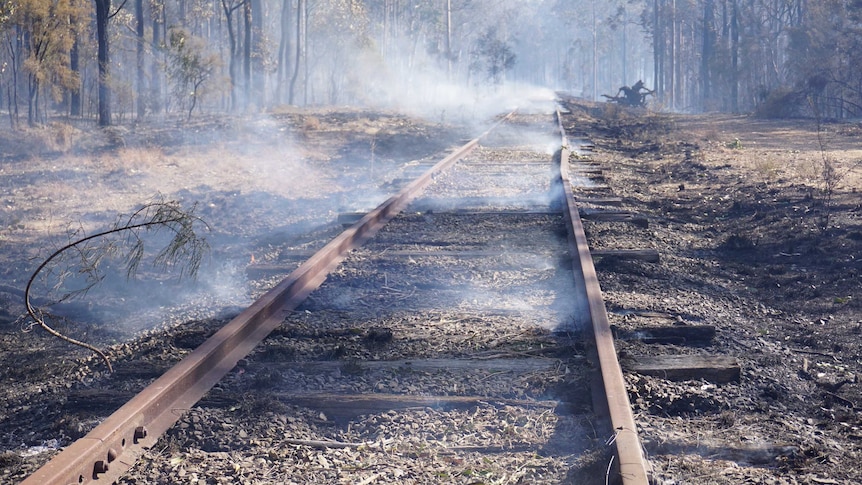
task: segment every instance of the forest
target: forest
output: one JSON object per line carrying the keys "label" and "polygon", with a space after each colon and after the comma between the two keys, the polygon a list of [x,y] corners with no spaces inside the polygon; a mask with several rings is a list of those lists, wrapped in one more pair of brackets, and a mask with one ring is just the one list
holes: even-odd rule
{"label": "forest", "polygon": [[772,117],[811,115],[835,118],[859,117],[862,101],[862,0],[414,0],[0,0],[0,110],[12,128],[41,125],[52,117],[88,120],[104,125],[171,116],[189,118],[199,113],[244,113],[270,110],[279,106],[350,105],[408,109],[417,104],[458,104],[509,85],[548,87],[596,101],[640,80],[655,92],[649,102],[654,109],[678,112],[753,112]]}

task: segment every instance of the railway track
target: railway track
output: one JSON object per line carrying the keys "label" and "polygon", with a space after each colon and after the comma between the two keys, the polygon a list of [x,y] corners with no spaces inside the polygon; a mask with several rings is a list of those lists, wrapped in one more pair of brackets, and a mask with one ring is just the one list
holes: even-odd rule
{"label": "railway track", "polygon": [[[444,158],[375,210],[339,216],[348,229],[294,270],[288,247],[278,259],[249,269],[262,274],[290,273],[263,297],[220,329],[194,330],[183,337],[204,342],[81,439],[70,445],[22,483],[256,483],[279,482],[314,483],[477,483],[554,482],[647,484],[647,471],[601,295],[569,178],[573,168],[585,175],[590,167],[569,164],[571,152],[587,142],[568,141],[551,115],[509,115],[498,126]],[[563,146],[558,159],[547,148]]]}

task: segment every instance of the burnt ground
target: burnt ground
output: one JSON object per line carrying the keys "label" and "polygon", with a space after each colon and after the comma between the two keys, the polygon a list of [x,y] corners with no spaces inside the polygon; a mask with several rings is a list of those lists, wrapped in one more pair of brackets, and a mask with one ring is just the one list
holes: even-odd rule
{"label": "burnt ground", "polygon": [[[663,258],[659,264],[600,261],[597,265],[613,323],[626,330],[657,322],[638,313],[648,311],[664,313],[678,324],[713,324],[719,329],[716,343],[704,349],[668,345],[644,346],[622,341],[619,345],[624,364],[627,354],[708,352],[738,357],[743,371],[740,383],[717,385],[704,381],[679,383],[643,376],[629,376],[631,392],[648,451],[660,477],[671,483],[856,483],[862,481],[858,467],[862,397],[862,260],[862,158],[860,125],[853,123],[824,123],[819,128],[814,120],[762,120],[741,116],[715,115],[683,116],[619,110],[614,107],[580,103],[568,105],[572,112],[566,122],[572,131],[586,134],[597,147],[590,157],[603,163],[608,184],[626,207],[649,218],[650,228],[621,230],[601,223],[586,226],[594,245],[605,247],[658,249]],[[824,160],[836,169],[831,177],[823,174]]]}
{"label": "burnt ground", "polygon": [[[628,208],[648,216],[648,229],[590,222],[587,227],[593,246],[659,249],[660,263],[597,261],[613,324],[623,329],[649,323],[640,311],[665,313],[678,323],[709,323],[719,327],[717,341],[703,349],[620,342],[620,354],[717,352],[738,357],[742,366],[741,382],[717,385],[704,381],[673,382],[648,376],[629,375],[631,397],[656,476],[665,483],[853,483],[862,481],[859,463],[862,342],[862,220],[860,126],[849,122],[818,125],[810,120],[768,121],[728,115],[686,116],[624,111],[604,105],[568,104],[567,126],[596,144],[592,158],[603,163],[607,182]],[[178,304],[174,284],[160,274],[144,272],[151,279],[111,287],[58,310],[67,315],[66,329],[105,348],[118,360],[130,353],[150,353],[153,369],[118,369],[143,380],[154,377],[176,358],[176,349],[191,349],[207,332],[164,329],[195,318],[211,330],[262,290],[244,285],[243,267],[254,260],[267,261],[276,240],[311,250],[323,244],[339,227],[334,218],[340,211],[363,210],[382,200],[377,188],[399,176],[391,170],[457,144],[464,137],[454,129],[393,114],[352,110],[292,111],[264,117],[198,119],[192,123],[146,124],[101,132],[67,122],[21,132],[0,131],[0,188],[3,192],[0,243],[0,351],[2,476],[17,480],[42,459],[40,453],[82,435],[99,409],[79,410],[101,401],[106,408],[119,404],[78,391],[70,400],[65,393],[106,377],[102,365],[88,354],[52,340],[37,330],[23,332],[21,292],[34,267],[76,231],[103,228],[159,194],[198,207],[198,214],[210,224],[213,250],[197,283],[199,290]],[[839,168],[833,177],[823,176],[824,159]],[[66,414],[42,413],[56,402]],[[412,140],[406,153],[399,148],[398,140]],[[152,312],[153,294],[164,298]],[[135,344],[117,344],[137,334]],[[825,181],[836,183],[824,193]]]}
{"label": "burnt ground", "polygon": [[[96,422],[172,364],[268,288],[272,282],[252,280],[244,273],[250,263],[269,260],[276,244],[288,244],[300,251],[313,252],[343,229],[337,219],[339,212],[371,209],[389,195],[382,187],[401,174],[397,169],[458,145],[462,131],[392,113],[344,109],[304,111],[287,110],[254,117],[200,118],[188,123],[172,120],[98,130],[77,121],[62,120],[42,128],[0,132],[0,320],[0,444],[0,482],[19,481],[58,447],[85,434]],[[121,263],[102,265],[104,281],[86,294],[54,304],[79,286],[81,278],[70,278],[58,288],[56,275],[66,272],[77,274],[78,259],[63,257],[34,285],[34,303],[57,316],[50,323],[66,334],[104,349],[117,365],[117,375],[129,380],[127,392],[92,393],[93,383],[110,382],[104,364],[88,352],[51,338],[24,317],[23,291],[34,269],[57,248],[80,236],[106,229],[152,200],[176,201],[206,222],[207,229],[198,228],[211,246],[196,279],[180,278],[177,270],[154,268],[147,263],[159,245],[151,246],[136,278],[127,280]],[[125,363],[131,356],[147,365]]]}

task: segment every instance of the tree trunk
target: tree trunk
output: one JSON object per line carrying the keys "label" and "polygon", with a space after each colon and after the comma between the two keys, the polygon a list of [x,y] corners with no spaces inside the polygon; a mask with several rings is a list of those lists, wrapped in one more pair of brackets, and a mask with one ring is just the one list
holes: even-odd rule
{"label": "tree trunk", "polygon": [[664,99],[664,55],[665,49],[664,28],[662,20],[663,16],[663,3],[658,0],[654,0],[653,5],[654,10],[653,13],[653,46],[654,68],[655,89],[659,97]]}
{"label": "tree trunk", "polygon": [[294,105],[296,84],[299,74],[302,60],[303,42],[303,36],[302,34],[304,25],[303,16],[305,9],[305,0],[297,0],[296,33],[296,46],[294,71],[291,79],[289,91],[289,103]]}
{"label": "tree trunk", "polygon": [[[153,62],[151,66],[151,93],[150,100],[152,112],[155,113],[162,111],[161,95],[161,73],[159,69],[158,62]],[[164,6],[157,6],[154,2],[152,16],[152,48],[154,54],[159,51],[162,41],[162,37],[164,22],[160,16],[164,10]]]}
{"label": "tree trunk", "polygon": [[309,45],[308,38],[308,29],[309,7],[308,0],[301,0],[303,10],[302,15],[303,21],[302,38],[303,36],[302,46],[303,72],[304,105],[309,105],[309,88],[311,87],[309,71],[310,71],[310,64],[308,61],[308,49]]}
{"label": "tree trunk", "polygon": [[669,50],[668,56],[670,64],[667,69],[668,81],[668,89],[670,97],[670,106],[671,110],[675,109],[676,97],[676,81],[675,76],[677,59],[676,58],[676,32],[677,28],[676,23],[676,0],[671,0],[670,13]]}
{"label": "tree trunk", "polygon": [[250,1],[246,0],[243,5],[244,21],[243,65],[243,83],[244,105],[248,107],[251,97],[251,64],[252,42],[252,10]]}
{"label": "tree trunk", "polygon": [[594,1],[592,4],[592,100],[597,102],[598,98],[598,39],[597,24],[596,5]]}
{"label": "tree trunk", "polygon": [[144,93],[145,91],[144,56],[144,49],[145,37],[143,0],[135,0],[135,8],[136,30],[137,41],[136,50],[136,89],[135,98],[136,96],[137,118],[139,122],[145,118],[146,105]]}
{"label": "tree trunk", "polygon": [[447,80],[451,81],[452,57],[451,45],[452,25],[452,11],[451,0],[446,0],[446,30],[445,51],[447,71]]}
{"label": "tree trunk", "polygon": [[263,40],[263,34],[264,28],[263,21],[264,15],[263,6],[261,0],[250,0],[251,6],[251,34],[252,42],[251,46],[252,58],[251,75],[253,99],[257,108],[263,108],[267,103],[263,53],[264,49]]}
{"label": "tree trunk", "polygon": [[[37,94],[39,87],[39,82],[35,73],[31,70],[27,76],[27,84],[28,126],[32,127],[37,124],[38,109],[37,104]],[[21,32],[22,44],[24,49],[22,53],[24,58],[31,59],[39,57],[39,52],[34,52],[34,41],[31,31],[26,29]]]}
{"label": "tree trunk", "polygon": [[621,64],[622,78],[624,81],[628,79],[628,58],[627,54],[628,46],[628,40],[627,29],[629,18],[627,9],[623,14],[623,19],[621,29]]}
{"label": "tree trunk", "polygon": [[735,114],[739,109],[739,91],[738,68],[739,46],[738,6],[738,0],[732,0],[730,28],[731,44],[731,59],[730,88],[731,110]]}
{"label": "tree trunk", "polygon": [[19,82],[19,63],[22,56],[22,47],[20,26],[16,26],[16,36],[7,36],[7,42],[8,50],[11,60],[12,73],[11,86],[7,92],[9,108],[11,129],[16,130],[19,124],[20,118],[18,102],[19,98],[18,88]]}
{"label": "tree trunk", "polygon": [[74,21],[72,19],[75,38],[71,47],[69,56],[70,60],[70,69],[76,80],[76,85],[70,91],[70,103],[69,110],[70,116],[82,116],[81,88],[80,57],[80,47],[78,38],[78,34],[74,25]]}
{"label": "tree trunk", "polygon": [[243,4],[229,5],[225,0],[221,0],[226,19],[229,41],[229,74],[231,86],[230,97],[230,107],[231,111],[238,109],[238,92],[239,86],[237,69],[238,49],[235,29],[233,23],[233,13]]}
{"label": "tree trunk", "polygon": [[97,39],[98,49],[97,59],[98,63],[98,72],[99,126],[107,126],[111,125],[111,103],[110,76],[110,62],[108,28],[108,24],[111,0],[95,0],[96,6]]}
{"label": "tree trunk", "polygon": [[711,64],[713,57],[715,32],[714,29],[714,0],[704,0],[704,8],[702,34],[702,39],[701,80],[702,84],[701,89],[701,101],[702,109],[708,109],[711,96],[711,82],[712,84]]}
{"label": "tree trunk", "polygon": [[276,94],[277,102],[284,102],[285,86],[290,54],[290,30],[291,4],[290,0],[283,0],[280,25],[281,33],[278,56],[278,64]]}
{"label": "tree trunk", "polygon": [[28,77],[28,125],[32,127],[37,125],[38,111],[38,100],[37,95],[39,88],[39,83],[35,75],[31,74]]}

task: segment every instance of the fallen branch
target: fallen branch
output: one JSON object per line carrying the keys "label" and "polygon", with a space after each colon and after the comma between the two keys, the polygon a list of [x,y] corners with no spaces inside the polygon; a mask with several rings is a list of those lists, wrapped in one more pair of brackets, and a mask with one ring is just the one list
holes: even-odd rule
{"label": "fallen branch", "polygon": [[[31,292],[33,284],[40,273],[53,261],[73,248],[81,259],[81,265],[78,269],[78,274],[86,274],[88,283],[83,289],[63,295],[60,301],[85,293],[103,279],[99,271],[99,263],[107,257],[116,255],[118,246],[110,242],[96,248],[87,247],[87,243],[94,240],[121,233],[127,234],[126,243],[131,243],[131,247],[125,257],[127,278],[133,277],[144,255],[144,242],[139,232],[166,228],[174,233],[174,237],[168,245],[154,257],[153,265],[166,268],[182,260],[187,260],[179,275],[195,276],[208,245],[205,240],[197,236],[194,230],[195,223],[202,221],[193,214],[193,210],[185,211],[181,210],[177,203],[157,201],[146,205],[136,211],[123,223],[118,223],[111,229],[78,239],[56,250],[38,266],[29,279],[24,292],[24,297],[27,313],[32,320],[50,334],[68,343],[88,349],[98,355],[107,365],[109,372],[113,372],[113,368],[107,356],[104,352],[92,345],[62,334],[46,323],[46,317],[52,317],[49,313],[32,305]],[[58,288],[63,279],[72,273],[66,272],[60,274]]]}
{"label": "fallen branch", "polygon": [[857,409],[856,404],[853,402],[834,393],[826,390],[822,390],[824,393],[842,402],[849,407],[854,410]]}
{"label": "fallen branch", "polygon": [[832,358],[834,361],[839,362],[838,357],[833,354],[822,352],[816,351],[812,351],[801,349],[797,349],[791,348],[790,350],[794,352],[804,354],[811,355],[815,355]]}
{"label": "fallen branch", "polygon": [[364,442],[360,443],[352,442],[344,442],[333,440],[314,440],[287,438],[283,440],[285,443],[316,448],[347,449],[372,448],[382,448],[386,445],[391,443],[394,440],[384,440],[381,442]]}

